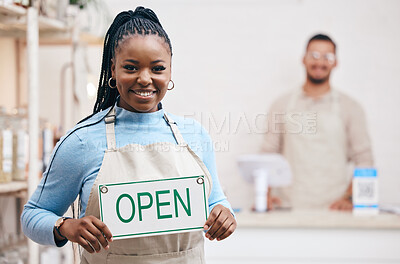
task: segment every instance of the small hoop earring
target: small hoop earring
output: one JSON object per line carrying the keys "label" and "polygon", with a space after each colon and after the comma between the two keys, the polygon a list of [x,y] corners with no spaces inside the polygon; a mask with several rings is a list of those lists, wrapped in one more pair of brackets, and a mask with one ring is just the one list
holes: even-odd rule
{"label": "small hoop earring", "polygon": [[174,82],[171,80],[169,81],[173,83],[171,84],[173,84],[171,88],[167,88],[167,90],[173,90],[174,88]]}
{"label": "small hoop earring", "polygon": [[108,83],[109,87],[114,89],[115,87],[116,89],[116,82],[114,86],[112,84],[111,86],[111,81],[117,82],[111,78],[113,77],[111,77],[108,81]]}

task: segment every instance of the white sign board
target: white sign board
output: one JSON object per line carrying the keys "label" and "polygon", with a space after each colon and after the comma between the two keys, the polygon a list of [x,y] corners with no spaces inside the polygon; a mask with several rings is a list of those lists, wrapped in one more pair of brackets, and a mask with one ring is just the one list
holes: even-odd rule
{"label": "white sign board", "polygon": [[108,227],[113,235],[113,239],[119,239],[146,236],[194,231],[202,229],[208,216],[208,202],[207,202],[204,176],[192,176],[186,177],[144,181],[106,184],[99,185],[99,192],[100,214],[101,219]]}

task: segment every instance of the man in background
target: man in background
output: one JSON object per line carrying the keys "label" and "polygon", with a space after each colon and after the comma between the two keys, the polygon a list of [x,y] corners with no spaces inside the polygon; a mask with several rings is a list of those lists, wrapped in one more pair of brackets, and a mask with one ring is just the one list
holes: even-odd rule
{"label": "man in background", "polygon": [[304,208],[320,209],[327,208],[338,210],[352,210],[352,203],[351,164],[357,167],[373,167],[373,157],[363,109],[355,100],[331,87],[330,80],[331,71],[337,66],[336,51],[336,45],[331,38],[325,35],[319,34],[312,37],[308,42],[303,60],[306,72],[306,80],[301,89],[297,89],[279,98],[272,104],[268,116],[268,131],[265,136],[262,148],[263,152],[283,154],[290,164],[293,176],[292,185],[288,187],[274,189],[268,200],[270,210],[272,202],[295,209]]}

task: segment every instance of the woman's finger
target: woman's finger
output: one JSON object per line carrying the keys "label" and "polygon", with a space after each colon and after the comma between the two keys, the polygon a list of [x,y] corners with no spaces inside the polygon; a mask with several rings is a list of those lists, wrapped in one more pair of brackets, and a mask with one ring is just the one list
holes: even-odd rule
{"label": "woman's finger", "polygon": [[94,249],[87,240],[82,237],[79,237],[76,242],[80,245],[87,251],[90,253],[94,253],[95,251]]}
{"label": "woman's finger", "polygon": [[209,230],[210,228],[214,223],[217,218],[221,212],[222,210],[217,206],[214,207],[205,223],[204,228],[205,230]]}
{"label": "woman's finger", "polygon": [[100,243],[103,248],[107,249],[109,248],[107,239],[106,239],[101,230],[99,230],[97,226],[93,225],[90,225],[87,230],[91,233],[91,235],[95,237],[98,242]]}
{"label": "woman's finger", "polygon": [[219,241],[223,240],[228,237],[235,231],[236,227],[236,221],[232,223],[231,224],[224,233],[220,235],[217,239]]}
{"label": "woman's finger", "polygon": [[221,211],[219,215],[214,219],[214,221],[209,229],[206,234],[206,237],[210,239],[211,240],[215,238],[215,236],[214,235],[224,222],[225,222],[226,218],[226,217],[222,211]]}
{"label": "woman's finger", "polygon": [[99,252],[101,249],[100,243],[99,242],[96,236],[95,236],[90,232],[87,230],[81,235],[87,242],[91,243],[90,244],[96,252]]}
{"label": "woman's finger", "polygon": [[93,219],[93,224],[100,230],[102,234],[107,240],[111,242],[113,240],[112,238],[112,234],[111,232],[105,223],[100,220],[96,218]]}
{"label": "woman's finger", "polygon": [[217,219],[216,218],[213,224],[207,233],[208,235],[207,237],[211,240],[215,238],[215,234],[220,228],[226,220],[228,218],[222,213],[220,214],[219,215]]}
{"label": "woman's finger", "polygon": [[217,238],[227,230],[231,224],[231,222],[227,216],[223,221],[219,228],[212,234],[211,233],[211,238],[212,240]]}

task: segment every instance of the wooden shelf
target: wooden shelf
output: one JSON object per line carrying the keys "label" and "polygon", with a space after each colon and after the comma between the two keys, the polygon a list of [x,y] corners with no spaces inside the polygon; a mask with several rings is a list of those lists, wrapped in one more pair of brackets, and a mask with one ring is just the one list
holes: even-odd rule
{"label": "wooden shelf", "polygon": [[0,2],[0,14],[7,16],[19,16],[26,15],[26,9],[20,6],[15,5],[5,4],[2,2]]}
{"label": "wooden shelf", "polygon": [[[26,9],[19,6],[7,4],[0,2],[0,37],[9,37],[25,39],[27,27],[26,18]],[[39,16],[39,39],[40,45],[73,45],[72,28],[68,26],[62,21],[55,19],[42,16]],[[96,36],[87,32],[80,32],[78,41],[90,45],[103,45],[104,37]]]}
{"label": "wooden shelf", "polygon": [[27,182],[25,181],[11,181],[13,182],[5,183],[0,183],[0,196],[5,195],[9,196],[10,195],[20,196],[21,194],[25,194],[27,190]]}
{"label": "wooden shelf", "polygon": [[[22,7],[14,5],[6,4],[0,2],[0,36],[7,37],[15,37],[24,38],[26,37],[27,23],[26,9]],[[39,33],[52,32],[67,32],[71,29],[62,21],[55,19],[42,16],[39,16]]]}
{"label": "wooden shelf", "polygon": [[[6,17],[7,16],[0,18],[0,32],[2,36],[17,37],[25,37],[27,28],[26,16],[22,16]],[[50,32],[66,32],[70,30],[65,24],[64,22],[55,19],[39,16],[39,33]]]}
{"label": "wooden shelf", "polygon": [[[73,43],[72,32],[70,31],[68,32],[45,32],[40,34],[40,36],[39,41],[40,45],[72,45]],[[84,32],[79,33],[79,42],[84,43],[88,45],[101,46],[103,45],[104,39],[103,37],[96,36],[92,34]]]}
{"label": "wooden shelf", "polygon": [[65,31],[70,29],[66,27],[65,23],[59,20],[41,16],[39,16],[39,30],[42,31]]}

